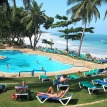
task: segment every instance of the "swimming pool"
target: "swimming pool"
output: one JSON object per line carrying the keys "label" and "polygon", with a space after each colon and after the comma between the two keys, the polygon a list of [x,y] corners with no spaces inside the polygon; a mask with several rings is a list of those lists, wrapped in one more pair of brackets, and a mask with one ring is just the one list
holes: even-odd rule
{"label": "swimming pool", "polygon": [[[73,66],[69,64],[65,64],[54,60],[52,59],[53,60],[49,60],[49,57],[36,54],[28,54],[15,50],[1,50],[0,53],[1,56],[5,56],[6,58],[0,60],[0,71],[4,72],[13,73],[22,72],[20,71],[25,72],[32,71],[34,70],[36,72],[41,72],[41,68],[44,67],[44,70],[47,72],[56,72],[69,69],[73,67]],[[7,67],[7,63],[9,66],[11,67]],[[38,60],[38,64],[37,62]]]}

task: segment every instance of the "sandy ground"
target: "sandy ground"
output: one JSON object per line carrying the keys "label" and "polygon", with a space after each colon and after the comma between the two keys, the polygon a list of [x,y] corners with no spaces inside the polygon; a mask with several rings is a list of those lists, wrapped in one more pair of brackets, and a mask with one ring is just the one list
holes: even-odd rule
{"label": "sandy ground", "polygon": [[[96,64],[91,62],[79,60],[72,58],[69,57],[65,55],[61,55],[49,53],[47,53],[39,51],[34,51],[31,49],[25,49],[27,48],[23,49],[15,48],[6,47],[6,49],[1,49],[4,50],[19,50],[26,53],[31,54],[38,54],[48,56],[55,60],[65,63],[69,64],[73,64],[74,66],[73,68],[66,70],[62,71],[55,73],[57,72],[53,73],[54,72],[50,73],[47,73],[48,76],[53,75],[61,74],[65,74],[72,73],[80,71],[81,72],[87,71],[94,68],[103,68],[107,67],[107,64]],[[19,77],[19,74],[17,73],[5,73],[1,71],[0,74],[0,76],[11,77]],[[21,76],[22,77],[26,77],[31,76],[31,73],[21,73],[20,77]],[[40,76],[38,75],[43,74],[43,72],[41,73],[35,73],[34,76]],[[2,57],[0,56],[0,58],[4,58]]]}

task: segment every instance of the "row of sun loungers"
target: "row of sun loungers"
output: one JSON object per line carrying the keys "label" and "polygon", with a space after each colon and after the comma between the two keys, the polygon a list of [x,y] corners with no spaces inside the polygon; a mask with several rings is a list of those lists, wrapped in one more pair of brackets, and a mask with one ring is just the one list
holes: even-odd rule
{"label": "row of sun loungers", "polygon": [[[57,86],[57,90],[59,90],[61,88],[66,87],[64,88],[69,87],[69,83],[67,82],[60,83],[59,80],[62,75],[55,75],[55,79],[53,81],[53,85],[56,85]],[[49,76],[45,75],[39,75],[39,80],[43,81],[41,82],[46,81],[51,81],[51,78]],[[73,74],[69,74],[68,76],[67,74],[67,80],[77,79],[81,78],[78,76]]]}
{"label": "row of sun loungers", "polygon": [[[95,91],[98,90],[96,91],[104,90],[105,93],[107,91],[106,87],[107,89],[107,81],[106,83],[107,79],[107,78],[103,78],[105,79],[103,80],[97,79],[91,81],[93,82],[85,81],[81,81],[79,82],[79,86],[80,88],[84,87],[87,88],[87,89],[89,93],[90,94],[91,94]],[[63,99],[64,98],[55,98],[51,97],[53,98],[47,96],[43,94],[44,95],[38,94],[36,95],[37,99],[41,102],[39,103],[43,103],[49,99],[53,100],[57,100],[61,102],[63,105],[67,105],[69,101],[72,97],[72,95],[68,96],[67,97]],[[66,86],[69,87],[69,85],[64,83],[65,84],[60,84],[63,88],[64,87]],[[62,100],[66,99],[67,99],[68,102],[64,103],[63,104]],[[57,79],[62,75],[57,75],[56,74],[55,79]],[[60,85],[59,84],[58,82],[56,85]],[[79,79],[77,77],[74,79]],[[76,75],[73,75],[74,78]],[[44,99],[43,101],[41,100]]]}
{"label": "row of sun loungers", "polygon": [[99,68],[92,69],[88,71],[84,72],[83,73],[85,77],[88,76],[94,76],[104,74],[107,72],[107,66],[106,68],[98,69]]}
{"label": "row of sun loungers", "polygon": [[80,88],[85,87],[88,89],[89,94],[93,94],[91,93],[95,90],[97,90],[104,89],[100,86],[96,86],[91,83],[92,82],[85,81],[81,81],[80,83],[79,81],[79,86]]}
{"label": "row of sun loungers", "polygon": [[[84,87],[87,88],[88,91],[90,95],[95,91],[98,90],[96,91],[104,90],[105,93],[107,91],[106,87],[107,89],[107,81],[106,83],[107,79],[107,78],[103,78],[105,79],[103,80],[97,79],[91,81],[93,82],[85,81],[80,81],[79,83],[79,87],[82,88]],[[37,94],[36,96],[40,103],[44,103],[45,102],[49,99],[53,100],[57,100],[61,102],[63,106],[64,105],[67,105],[71,98],[72,98],[72,94],[65,97],[64,98],[65,95],[59,98],[48,97],[47,95],[41,94]],[[65,102],[64,104],[63,100],[67,100],[66,104]],[[69,90],[65,91],[68,92],[68,91]],[[42,100],[43,99],[45,100]]]}
{"label": "row of sun loungers", "polygon": [[107,80],[106,82],[107,78],[104,78],[104,80],[98,79],[96,79],[92,80],[92,83],[98,85],[100,85],[104,90],[106,93],[107,89],[106,90],[107,86]]}
{"label": "row of sun loungers", "polygon": [[99,90],[97,91],[102,90],[104,90],[105,93],[107,90],[107,78],[102,79],[104,80],[98,79],[91,80],[93,81],[91,82],[87,81],[83,81],[79,82],[79,86],[80,88],[85,87],[88,89],[89,94],[93,94],[91,93],[95,90]]}
{"label": "row of sun loungers", "polygon": [[88,58],[87,54],[80,54],[80,56],[78,58],[77,55],[78,57],[77,53],[73,52],[70,52],[70,53],[60,50],[56,49],[52,49],[48,48],[50,49],[45,48],[41,47],[43,48],[39,48],[39,50],[45,52],[54,53],[62,55],[67,55],[71,57],[76,57],[76,58],[84,60],[89,61],[100,64],[107,63],[107,59],[101,59],[89,57]]}
{"label": "row of sun loungers", "polygon": [[[59,89],[62,88],[66,89],[64,94],[60,97],[50,97],[42,93],[38,93],[37,92],[36,97],[40,103],[44,103],[48,100],[51,99],[52,101],[55,100],[59,101],[62,105],[67,105],[72,98],[72,94],[70,93],[71,94],[67,94],[69,93],[69,89],[70,87],[69,82],[66,82],[61,83],[58,81],[62,75],[61,74],[59,75],[55,75],[55,79],[53,81],[53,85],[56,85],[57,86],[57,90],[61,90]],[[107,90],[107,78],[102,79],[104,80],[98,79],[94,79],[90,82],[86,80],[80,81],[79,83],[79,87],[82,88],[84,87],[87,88],[87,89],[89,93],[90,94],[91,94],[95,91],[98,90],[96,91],[104,90],[105,93]],[[21,91],[22,88],[23,90],[23,88],[22,86],[18,86],[18,87],[14,89],[16,89],[15,96],[23,96],[27,96],[27,99],[29,99],[29,90],[27,84],[25,88],[24,86],[25,89],[26,87],[26,91]],[[106,68],[102,69],[98,69],[96,68],[91,70],[83,73],[85,73],[85,77],[86,75],[90,75],[92,76],[98,74],[98,72],[102,73]],[[68,80],[73,80],[80,79],[81,77],[77,75],[73,74],[68,74],[67,76],[67,80],[70,81]],[[51,81],[51,78],[49,76],[45,75],[40,75],[39,78],[41,81]],[[0,88],[3,91],[7,90],[6,89],[6,85],[2,84],[1,83]],[[18,97],[16,97],[17,100]]]}
{"label": "row of sun loungers", "polygon": [[[50,81],[51,80],[49,76],[42,74],[44,75],[39,75],[39,79],[43,81]],[[67,80],[74,79],[79,79],[80,77],[76,75],[72,74],[68,74],[70,75],[67,75]],[[63,75],[55,75],[55,80],[61,79],[59,78]]]}
{"label": "row of sun loungers", "polygon": [[[38,94],[36,94],[36,97],[40,103],[43,103],[47,101],[48,99],[55,100],[59,101],[62,105],[67,105],[70,100],[71,100],[72,96],[72,94],[68,94],[69,89],[69,85],[68,85],[64,93],[62,93],[64,94],[59,97],[51,97],[45,94],[42,93],[44,92],[42,92]],[[20,85],[18,86],[16,86],[15,91],[16,89],[15,96],[18,96],[14,98],[17,99],[19,95],[21,97],[22,96],[27,96],[27,99],[29,99],[29,96],[28,87],[26,84],[24,87]],[[39,78],[40,80],[45,81],[50,81],[50,78],[48,76],[44,75],[40,75]],[[25,89],[27,90],[22,90]],[[61,87],[61,84],[60,85]]]}
{"label": "row of sun loungers", "polygon": [[[72,74],[68,74],[67,76],[67,80],[77,79],[82,78],[80,76]],[[50,81],[51,79],[49,76],[45,75],[39,75],[39,79],[43,81]],[[54,82],[58,80],[62,75],[55,75],[55,80],[53,82],[54,85]],[[89,74],[91,70],[83,73],[85,73],[85,76],[87,74],[88,76],[88,72]]]}

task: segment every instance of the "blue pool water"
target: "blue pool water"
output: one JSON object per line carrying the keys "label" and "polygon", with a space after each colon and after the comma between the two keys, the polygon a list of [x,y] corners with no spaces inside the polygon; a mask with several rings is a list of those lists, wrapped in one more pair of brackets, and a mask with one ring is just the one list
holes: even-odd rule
{"label": "blue pool water", "polygon": [[[7,58],[0,60],[0,71],[4,72],[13,73],[19,72],[22,71],[31,71],[35,70],[35,72],[38,71],[36,72],[40,72],[39,69],[40,71],[43,66],[45,68],[43,69],[47,72],[55,72],[63,70],[69,69],[74,66],[67,64],[66,64],[53,60],[49,60],[49,57],[44,56],[40,55],[30,54],[26,54],[19,51],[15,51],[14,49],[14,51],[10,50],[2,50],[4,51],[0,51],[0,55],[3,56],[4,56]],[[11,65],[9,66],[11,67],[7,68],[7,64]],[[36,63],[38,60],[38,64]]]}

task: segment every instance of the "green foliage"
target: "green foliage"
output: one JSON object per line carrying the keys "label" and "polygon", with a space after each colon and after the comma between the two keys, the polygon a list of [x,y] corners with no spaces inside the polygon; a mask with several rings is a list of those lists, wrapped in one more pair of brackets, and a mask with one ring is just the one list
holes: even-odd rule
{"label": "green foliage", "polygon": [[106,19],[107,14],[107,10],[106,10],[104,19],[105,17]]}
{"label": "green foliage", "polygon": [[[72,28],[61,30],[58,31],[61,32],[62,32],[66,34],[73,33],[82,32],[83,30],[83,28],[81,27],[76,28],[70,27]],[[94,33],[93,29],[95,28],[91,27],[90,28],[86,28],[85,32],[87,32]]]}
{"label": "green foliage", "polygon": [[91,54],[89,53],[86,54],[87,58],[92,58]]}
{"label": "green foliage", "polygon": [[49,41],[45,39],[42,39],[42,43],[44,43],[50,45],[52,49],[52,45],[55,43],[53,43],[53,39],[49,39],[51,40]]}
{"label": "green foliage", "polygon": [[70,0],[67,1],[69,1],[68,5],[70,5],[70,3],[75,3],[76,2],[76,4],[74,6],[67,10],[67,14],[71,14],[72,12],[72,17],[75,18],[81,17],[80,18],[82,19],[83,23],[85,23],[89,22],[89,24],[92,20],[94,15],[96,21],[98,17],[99,18],[100,18],[100,14],[97,8],[95,2],[94,4],[93,0],[90,0],[90,3],[89,0],[80,0],[82,1],[75,0],[77,1],[74,0],[75,2],[70,2]]}
{"label": "green foliage", "polygon": [[31,20],[26,27],[26,30],[30,29],[32,27],[33,21],[34,20]]}
{"label": "green foliage", "polygon": [[51,17],[47,17],[47,21],[45,23],[43,27],[46,29],[49,29],[54,21],[54,18]]}
{"label": "green foliage", "polygon": [[69,5],[73,4],[72,5],[72,7],[71,8],[67,10],[67,14],[71,14],[72,16],[70,17],[74,19],[75,18],[80,18],[82,20],[82,24],[84,24],[84,27],[82,33],[83,31],[82,36],[80,42],[80,43],[78,51],[78,56],[79,58],[81,49],[84,36],[84,33],[87,32],[93,33],[94,32],[90,29],[87,30],[86,27],[87,23],[91,24],[90,23],[92,20],[94,16],[96,22],[99,17],[100,19],[100,14],[97,8],[98,3],[97,5],[96,0],[93,2],[93,0],[88,1],[90,0],[80,0],[82,1],[78,0],[68,0],[67,3]]}
{"label": "green foliage", "polygon": [[65,37],[65,39],[69,39],[76,40],[80,40],[80,39],[82,35],[81,33],[75,33],[75,34],[63,35],[59,36],[61,37]]}
{"label": "green foliage", "polygon": [[61,16],[57,14],[55,17],[56,19],[63,20],[68,20],[68,17],[64,16]]}
{"label": "green foliage", "polygon": [[[80,18],[70,19],[69,21],[68,17],[64,16],[61,16],[57,14],[56,17],[56,18],[60,20],[61,21],[59,21],[54,24],[52,24],[51,28],[62,27],[66,27],[66,29],[62,30],[58,30],[59,32],[63,32],[64,34],[59,37],[64,37],[66,40],[66,51],[68,51],[68,39],[70,39],[76,40],[77,39],[78,40],[80,36],[77,34],[72,34],[71,36],[71,33],[74,33],[75,29],[73,27],[70,29],[67,27],[70,26],[72,24],[73,24],[81,20]],[[77,36],[75,37],[73,36]],[[78,30],[78,32],[79,32],[79,31]],[[78,36],[78,39],[77,37]],[[76,39],[74,39],[74,38],[75,38]]]}
{"label": "green foliage", "polygon": [[46,39],[42,39],[42,43],[46,43],[47,45],[48,41]]}
{"label": "green foliage", "polygon": [[[76,23],[82,19],[79,18],[75,18],[77,19],[66,20],[62,19],[64,20],[60,19],[58,20],[62,20],[57,22],[53,24],[52,24],[51,28],[62,27],[67,27],[71,24],[72,24]],[[61,16],[60,15],[60,17],[61,17]],[[64,17],[64,16],[63,15],[63,17]],[[65,17],[66,17],[66,16],[65,15]]]}

